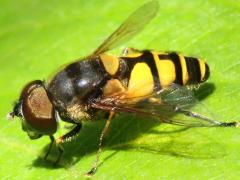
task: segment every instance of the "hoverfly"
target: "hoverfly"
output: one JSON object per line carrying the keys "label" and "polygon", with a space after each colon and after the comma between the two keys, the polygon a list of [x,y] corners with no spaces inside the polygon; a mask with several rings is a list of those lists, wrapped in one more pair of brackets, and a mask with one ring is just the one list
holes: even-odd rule
{"label": "hoverfly", "polygon": [[[191,127],[220,127],[239,126],[238,122],[234,122],[226,123],[217,121],[196,113],[189,110],[197,102],[188,87],[201,84],[207,80],[210,73],[208,65],[201,59],[186,56],[173,52],[160,52],[149,50],[138,50],[131,48],[125,49],[120,57],[104,54],[108,51],[131,39],[145,27],[156,15],[158,11],[158,1],[150,1],[139,8],[128,17],[117,30],[112,33],[92,54],[84,58],[71,63],[58,72],[51,80],[46,83],[40,80],[36,80],[29,83],[23,88],[19,99],[13,109],[9,114],[10,119],[16,116],[21,117],[22,127],[31,139],[37,139],[45,135],[50,137],[51,142],[45,157],[46,159],[49,154],[53,145],[55,142],[59,150],[59,155],[56,161],[58,163],[63,152],[62,143],[69,140],[78,135],[81,129],[83,121],[90,121],[94,118],[98,112],[108,112],[109,116],[100,136],[99,143],[99,149],[97,153],[96,160],[91,170],[86,174],[91,175],[97,170],[98,162],[104,136],[108,129],[115,113],[122,113],[126,112],[136,114],[145,115],[150,118],[157,118],[160,122]],[[71,131],[55,140],[53,135],[57,130],[58,119],[74,124],[74,128]],[[173,117],[177,114],[182,114],[182,117]]]}

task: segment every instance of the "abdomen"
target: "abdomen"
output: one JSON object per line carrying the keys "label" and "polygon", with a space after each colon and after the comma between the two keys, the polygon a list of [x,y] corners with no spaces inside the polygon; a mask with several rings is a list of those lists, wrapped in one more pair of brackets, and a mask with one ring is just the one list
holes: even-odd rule
{"label": "abdomen", "polygon": [[190,85],[199,84],[207,80],[210,74],[208,65],[202,60],[197,58],[184,56],[180,54],[173,52],[167,53],[163,53],[152,51],[146,51],[148,50],[134,54],[130,54],[125,57],[121,57],[127,67],[126,71],[122,77],[127,84],[129,94],[134,94],[134,96],[143,96],[153,92],[153,91],[157,91],[174,83],[181,85]]}
{"label": "abdomen", "polygon": [[157,53],[153,52],[153,54],[158,70],[158,74],[160,82],[162,87],[168,86],[173,83],[179,84],[182,85],[188,85],[199,84],[207,80],[210,74],[208,64],[207,66],[206,62],[201,59],[181,55],[174,52],[168,53]]}

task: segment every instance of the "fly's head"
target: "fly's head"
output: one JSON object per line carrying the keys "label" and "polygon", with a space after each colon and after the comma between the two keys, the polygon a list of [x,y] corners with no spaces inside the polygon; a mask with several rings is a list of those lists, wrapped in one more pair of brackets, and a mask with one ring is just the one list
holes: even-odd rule
{"label": "fly's head", "polygon": [[12,112],[9,113],[8,116],[9,119],[16,117],[14,116],[20,117],[22,124],[22,129],[27,133],[31,140],[32,139],[37,139],[44,135],[51,135],[55,133],[57,129],[57,125],[56,112],[54,108],[54,106],[50,99],[44,86],[42,81],[38,80],[36,80],[27,84],[23,89],[21,93],[20,97],[18,101],[15,105]]}

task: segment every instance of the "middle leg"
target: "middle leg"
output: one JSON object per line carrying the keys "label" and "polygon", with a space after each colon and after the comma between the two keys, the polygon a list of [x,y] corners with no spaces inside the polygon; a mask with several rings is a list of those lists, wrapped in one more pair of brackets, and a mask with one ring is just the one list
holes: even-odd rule
{"label": "middle leg", "polygon": [[99,139],[98,151],[96,157],[95,161],[92,168],[91,169],[87,174],[86,172],[86,176],[92,176],[96,171],[98,166],[99,158],[100,154],[102,150],[103,141],[104,137],[106,134],[109,128],[111,122],[115,114],[114,112],[110,111],[110,113],[105,125],[104,129],[103,129]]}

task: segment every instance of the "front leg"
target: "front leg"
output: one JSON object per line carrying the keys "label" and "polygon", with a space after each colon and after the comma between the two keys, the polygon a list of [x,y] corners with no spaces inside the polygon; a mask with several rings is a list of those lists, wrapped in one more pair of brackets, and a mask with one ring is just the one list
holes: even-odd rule
{"label": "front leg", "polygon": [[45,153],[44,159],[46,160],[50,152],[55,141],[55,139],[53,135],[50,135],[49,137],[51,141],[48,149],[46,155]]}
{"label": "front leg", "polygon": [[51,150],[53,143],[55,143],[58,149],[59,153],[58,157],[55,162],[54,165],[57,165],[59,162],[61,158],[64,151],[63,146],[62,148],[62,143],[67,142],[65,141],[70,141],[79,134],[80,130],[81,130],[82,124],[76,124],[76,126],[70,131],[64,135],[60,137],[55,140],[53,136],[51,134],[50,138],[51,142],[49,146],[49,148],[46,154],[44,159],[48,159],[47,158]]}
{"label": "front leg", "polygon": [[74,127],[76,128],[74,128],[66,134],[56,139],[56,146],[57,146],[59,151],[59,155],[57,159],[54,164],[57,165],[59,162],[64,151],[64,150],[61,144],[67,141],[71,141],[73,138],[77,136],[81,129],[82,125],[83,124],[78,124]]}

